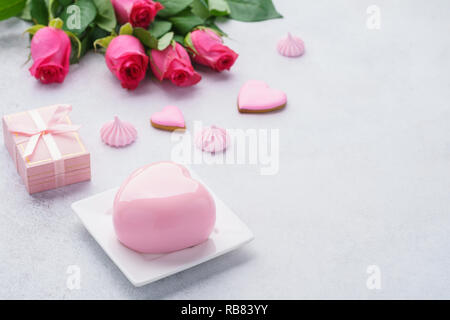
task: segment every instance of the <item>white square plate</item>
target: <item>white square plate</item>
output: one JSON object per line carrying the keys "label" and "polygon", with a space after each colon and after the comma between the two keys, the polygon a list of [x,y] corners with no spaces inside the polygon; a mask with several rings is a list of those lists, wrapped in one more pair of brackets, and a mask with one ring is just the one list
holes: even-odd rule
{"label": "white square plate", "polygon": [[[118,187],[79,201],[72,204],[72,208],[77,214],[86,228],[111,259],[135,287],[142,286],[197,265],[236,249],[252,240],[253,235],[249,228],[210,190],[216,205],[216,225],[208,240],[196,246],[167,254],[141,254],[125,247],[117,240],[112,221],[112,205]],[[193,178],[201,182],[196,175],[191,172]]]}

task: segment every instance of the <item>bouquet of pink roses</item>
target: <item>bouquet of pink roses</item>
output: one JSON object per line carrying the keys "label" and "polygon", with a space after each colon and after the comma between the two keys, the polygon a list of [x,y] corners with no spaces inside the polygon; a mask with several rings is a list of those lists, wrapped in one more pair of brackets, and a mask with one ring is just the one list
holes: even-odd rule
{"label": "bouquet of pink roses", "polygon": [[135,89],[150,70],[157,79],[162,80],[166,79],[181,87],[196,85],[201,79],[201,75],[195,71],[192,62],[206,66],[217,71],[230,70],[239,55],[222,43],[224,34],[216,24],[216,17],[223,17],[243,21],[258,21],[282,17],[274,8],[272,0],[78,0],[0,0],[0,20],[16,16],[33,24],[27,31],[31,38],[31,56],[33,63],[30,69],[30,74],[43,83],[63,82],[70,69],[70,64],[77,63],[88,50],[104,51],[106,64],[110,71],[120,80],[122,87],[129,89]]}

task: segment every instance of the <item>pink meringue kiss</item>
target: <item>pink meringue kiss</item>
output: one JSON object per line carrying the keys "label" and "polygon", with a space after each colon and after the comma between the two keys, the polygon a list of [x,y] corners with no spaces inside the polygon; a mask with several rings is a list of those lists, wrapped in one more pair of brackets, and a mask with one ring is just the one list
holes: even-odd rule
{"label": "pink meringue kiss", "polygon": [[200,149],[206,152],[215,153],[223,151],[229,146],[230,141],[230,137],[225,129],[218,127],[214,126],[204,128],[196,135],[195,142],[196,146]]}
{"label": "pink meringue kiss", "polygon": [[104,143],[110,146],[115,147],[122,147],[130,144],[135,141],[137,136],[137,132],[135,128],[130,122],[121,121],[116,115],[113,121],[110,121],[104,124],[100,131],[101,137]]}
{"label": "pink meringue kiss", "polygon": [[287,57],[298,57],[304,54],[305,49],[303,40],[300,37],[292,36],[289,32],[287,37],[282,39],[278,42],[277,49],[280,54]]}
{"label": "pink meringue kiss", "polygon": [[216,216],[216,211],[214,199],[204,186],[199,182],[191,178],[189,171],[181,165],[171,162],[157,162],[143,167],[133,172],[122,185],[116,195],[113,207],[113,222],[116,234],[120,242],[127,247],[140,253],[167,253],[187,248],[201,243],[207,240],[214,227]]}

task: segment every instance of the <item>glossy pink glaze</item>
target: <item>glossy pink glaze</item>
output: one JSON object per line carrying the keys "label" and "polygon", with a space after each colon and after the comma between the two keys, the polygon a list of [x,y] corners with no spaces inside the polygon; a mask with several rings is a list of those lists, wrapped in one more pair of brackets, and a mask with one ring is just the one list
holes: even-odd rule
{"label": "glossy pink glaze", "polygon": [[162,111],[154,113],[151,117],[151,121],[156,124],[158,124],[164,126],[171,126],[175,127],[184,128],[185,126],[185,121],[182,113],[180,109],[175,106],[167,106],[162,109]]}
{"label": "glossy pink glaze", "polygon": [[123,183],[115,197],[113,211],[113,221],[116,234],[120,242],[131,249],[144,253],[166,253],[190,247],[207,240],[214,227],[216,214],[214,200],[205,187],[197,181],[191,178],[189,171],[184,167],[173,162],[157,162],[143,167],[133,172]]}
{"label": "glossy pink glaze", "polygon": [[239,93],[238,101],[238,105],[239,109],[250,110],[263,110],[276,108],[286,104],[287,100],[286,94],[280,90],[270,88],[265,82],[261,81],[252,80],[245,83],[241,89]]}

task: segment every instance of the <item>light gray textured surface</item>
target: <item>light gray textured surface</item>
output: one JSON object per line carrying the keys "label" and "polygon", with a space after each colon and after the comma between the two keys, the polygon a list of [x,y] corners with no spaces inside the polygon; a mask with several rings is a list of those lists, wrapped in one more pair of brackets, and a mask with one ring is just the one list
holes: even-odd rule
{"label": "light gray textured surface", "polygon": [[[0,106],[2,115],[58,102],[73,104],[72,120],[83,125],[80,132],[92,154],[92,181],[30,196],[26,192],[5,149],[0,147],[1,179],[0,246],[0,298],[88,298],[189,299],[212,298],[450,298],[450,129],[450,76],[449,1],[274,1],[285,19],[256,23],[228,22],[222,26],[232,37],[226,42],[241,55],[232,72],[219,74],[202,69],[204,79],[197,87],[183,90],[148,78],[134,93],[123,90],[107,69],[101,54],[88,54],[78,66],[73,66],[63,85],[41,85],[27,73],[28,39],[21,35],[27,25],[17,20],[0,22]],[[151,114],[166,104],[176,104],[183,110],[188,126],[195,120],[231,128],[280,128],[280,169],[277,175],[261,176],[256,165],[197,165],[192,167],[208,184],[254,231],[256,240],[247,247],[143,288],[134,288],[90,236],[70,208],[72,202],[118,185],[134,169],[149,162],[169,159],[173,145],[168,133],[151,129],[148,120]],[[286,110],[268,115],[241,115],[235,110],[236,95],[243,82],[250,79],[260,79],[286,91],[289,101]],[[116,114],[134,123],[140,136],[134,145],[120,151],[103,145],[98,134],[100,126]],[[308,52],[300,59],[285,59],[275,52],[276,41],[288,31],[303,37]],[[373,4],[380,6],[382,22],[380,31],[366,29],[366,8]],[[366,288],[367,266],[374,264],[381,268],[382,289],[371,291]],[[68,290],[66,270],[70,264],[81,268],[81,290]]]}

